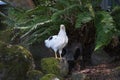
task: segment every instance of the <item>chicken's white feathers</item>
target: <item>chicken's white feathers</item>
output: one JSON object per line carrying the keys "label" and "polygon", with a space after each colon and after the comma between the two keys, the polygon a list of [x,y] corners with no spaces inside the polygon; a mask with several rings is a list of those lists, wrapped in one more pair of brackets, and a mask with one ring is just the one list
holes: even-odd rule
{"label": "chicken's white feathers", "polygon": [[64,25],[60,25],[60,30],[58,34],[59,35],[50,36],[46,41],[45,39],[45,43],[46,47],[51,48],[56,52],[59,51],[60,55],[62,53],[62,49],[66,46],[68,42],[68,38],[66,33],[65,26]]}

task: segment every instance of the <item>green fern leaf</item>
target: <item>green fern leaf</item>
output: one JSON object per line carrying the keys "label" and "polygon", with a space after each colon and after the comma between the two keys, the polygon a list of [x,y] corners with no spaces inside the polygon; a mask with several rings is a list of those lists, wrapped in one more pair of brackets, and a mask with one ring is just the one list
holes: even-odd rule
{"label": "green fern leaf", "polygon": [[62,10],[60,10],[54,13],[51,18],[54,22],[55,21],[62,19],[61,22],[64,18],[63,15],[69,17],[70,14],[78,10],[79,12],[79,6],[75,4],[76,5],[72,5]]}
{"label": "green fern leaf", "polygon": [[96,13],[95,25],[96,27],[96,36],[97,34],[96,39],[96,43],[95,50],[96,50],[110,43],[110,42],[112,38],[112,37],[116,31],[116,28],[114,24],[112,23],[114,22],[111,15],[109,13],[102,11],[100,13],[100,11]]}
{"label": "green fern leaf", "polygon": [[82,23],[86,23],[92,20],[92,18],[90,14],[91,13],[85,12],[82,13],[77,16],[76,25],[75,23],[75,28],[80,28],[82,24]]}

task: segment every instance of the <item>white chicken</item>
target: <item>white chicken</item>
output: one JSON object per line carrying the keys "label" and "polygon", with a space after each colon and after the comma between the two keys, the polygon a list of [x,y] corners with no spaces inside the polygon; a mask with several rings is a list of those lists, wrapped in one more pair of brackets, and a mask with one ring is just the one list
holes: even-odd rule
{"label": "white chicken", "polygon": [[55,54],[55,58],[59,58],[57,56],[57,50],[59,53],[60,59],[62,59],[62,56],[61,56],[63,48],[67,45],[68,41],[68,38],[66,32],[65,27],[62,23],[60,26],[60,30],[58,34],[58,35],[51,36],[46,40],[45,41],[45,46],[54,50]]}

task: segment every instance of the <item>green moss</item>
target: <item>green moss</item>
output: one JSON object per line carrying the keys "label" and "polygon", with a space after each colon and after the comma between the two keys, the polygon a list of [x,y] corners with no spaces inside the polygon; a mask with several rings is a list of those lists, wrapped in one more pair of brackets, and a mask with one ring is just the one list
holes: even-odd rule
{"label": "green moss", "polygon": [[7,44],[3,42],[0,41],[0,58],[1,56],[0,61],[0,63],[3,64],[4,68],[4,72],[5,74],[3,75],[3,79],[6,80],[25,80],[26,76],[26,75],[28,71],[33,69],[33,59],[31,53],[23,47],[22,46],[14,45],[15,46],[8,44]]}
{"label": "green moss", "polygon": [[40,79],[38,80],[51,80],[56,77],[54,74],[47,74]]}
{"label": "green moss", "polygon": [[44,73],[49,73],[47,74],[51,73],[56,75],[60,75],[60,69],[59,64],[59,60],[58,60],[54,58],[43,58],[41,61],[41,66]]}
{"label": "green moss", "polygon": [[30,70],[32,71],[28,71],[27,76],[28,74],[28,80],[39,80],[39,77],[40,79],[43,75],[44,74],[40,71],[36,70]]}

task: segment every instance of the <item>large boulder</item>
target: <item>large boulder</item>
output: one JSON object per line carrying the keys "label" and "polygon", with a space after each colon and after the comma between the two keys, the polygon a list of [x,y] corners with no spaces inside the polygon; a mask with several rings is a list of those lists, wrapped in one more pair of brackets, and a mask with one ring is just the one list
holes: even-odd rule
{"label": "large boulder", "polygon": [[3,42],[0,41],[0,80],[24,80],[26,79],[26,75],[28,71],[33,69],[34,68],[33,59],[31,53],[23,47],[22,46],[14,45],[15,46],[8,44],[7,44]]}
{"label": "large boulder", "polygon": [[41,61],[41,67],[44,73],[49,74],[54,74],[58,76],[63,76],[67,75],[68,71],[68,65],[66,61],[67,60],[60,60],[50,57],[52,58],[43,58]]}
{"label": "large boulder", "polygon": [[105,63],[109,63],[113,60],[112,59],[103,49],[100,49],[96,51],[92,54],[91,59],[93,65],[97,65]]}

